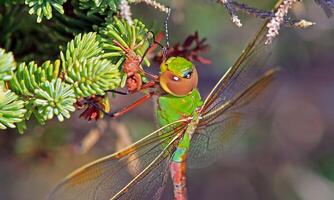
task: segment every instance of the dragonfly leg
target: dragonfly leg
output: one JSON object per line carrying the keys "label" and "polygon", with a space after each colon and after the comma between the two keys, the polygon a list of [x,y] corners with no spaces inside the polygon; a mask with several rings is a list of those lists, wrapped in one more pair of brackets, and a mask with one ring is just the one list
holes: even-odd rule
{"label": "dragonfly leg", "polygon": [[151,77],[153,80],[157,81],[158,80],[160,76],[144,71],[142,68],[138,68],[140,69],[138,70],[147,76]]}
{"label": "dragonfly leg", "polygon": [[111,92],[116,94],[125,95],[125,96],[128,95],[138,92],[139,92],[146,89],[151,88],[153,88],[156,84],[156,82],[152,80],[153,81],[150,81],[142,85],[139,91],[130,92],[128,91],[125,92],[116,90],[108,90],[105,92]]}
{"label": "dragonfly leg", "polygon": [[129,48],[124,47],[123,45],[116,40],[114,39],[112,42],[117,46],[122,49],[122,52],[123,50],[126,54],[129,53]]}
{"label": "dragonfly leg", "polygon": [[106,92],[110,92],[122,95],[129,95],[130,93],[128,91],[124,92],[116,90],[109,90]]}
{"label": "dragonfly leg", "polygon": [[109,113],[105,111],[101,108],[97,104],[93,103],[93,106],[98,109],[106,115],[110,117],[115,118],[123,115],[131,110],[136,107],[148,100],[154,95],[154,92],[150,92],[136,101],[130,105],[125,107],[119,111],[111,113]]}
{"label": "dragonfly leg", "polygon": [[[156,48],[156,45],[158,45],[162,48],[164,47],[159,43],[162,38],[160,35],[158,40],[156,40],[156,39],[153,32],[151,31],[147,32],[150,33],[152,35],[153,39],[153,41],[151,42],[149,42],[149,46],[148,47],[145,51],[139,63],[139,67],[142,64],[146,55],[151,52]],[[154,79],[152,80],[158,80],[159,78],[159,76],[149,73],[145,71],[141,68],[139,70],[146,75],[151,77],[152,78]]]}
{"label": "dragonfly leg", "polygon": [[169,166],[173,183],[174,187],[174,199],[177,200],[186,200],[187,198],[186,179],[186,161],[184,160],[181,162],[170,161],[170,166]]}
{"label": "dragonfly leg", "polygon": [[141,91],[145,89],[151,88],[155,86],[156,84],[156,82],[154,81],[150,81],[148,82],[143,85],[142,86],[140,90]]}

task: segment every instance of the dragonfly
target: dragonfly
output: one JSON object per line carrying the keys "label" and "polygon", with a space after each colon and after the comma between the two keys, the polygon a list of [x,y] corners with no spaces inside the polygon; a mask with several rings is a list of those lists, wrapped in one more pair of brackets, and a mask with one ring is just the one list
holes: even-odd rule
{"label": "dragonfly", "polygon": [[198,74],[193,63],[182,57],[171,57],[161,64],[161,74],[159,80],[162,91],[157,100],[157,116],[160,128],[144,137],[126,148],[110,155],[101,158],[78,169],[69,175],[52,190],[47,199],[52,200],[62,199],[60,200],[87,199],[91,200],[132,199],[159,199],[170,176],[172,180],[175,200],[187,200],[186,172],[189,167],[202,167],[213,163],[224,149],[243,133],[247,125],[251,120],[248,114],[261,105],[254,103],[258,96],[265,91],[275,78],[279,69],[271,68],[266,65],[272,46],[265,44],[267,30],[265,22],[260,28],[256,35],[248,44],[236,61],[220,79],[203,102],[197,88]]}

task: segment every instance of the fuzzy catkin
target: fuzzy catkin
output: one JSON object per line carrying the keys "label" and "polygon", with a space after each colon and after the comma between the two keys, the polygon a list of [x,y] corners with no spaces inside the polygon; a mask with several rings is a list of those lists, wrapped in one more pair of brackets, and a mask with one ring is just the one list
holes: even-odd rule
{"label": "fuzzy catkin", "polygon": [[292,5],[298,1],[296,0],[284,0],[279,6],[276,12],[275,11],[275,15],[268,24],[267,26],[268,28],[267,37],[266,44],[270,44],[273,40],[279,33],[280,27],[283,22],[284,22],[284,18],[288,13],[289,9],[291,9]]}
{"label": "fuzzy catkin", "polygon": [[131,13],[130,7],[127,0],[121,0],[119,5],[120,11],[121,16],[131,25],[133,24],[132,15],[132,11]]}

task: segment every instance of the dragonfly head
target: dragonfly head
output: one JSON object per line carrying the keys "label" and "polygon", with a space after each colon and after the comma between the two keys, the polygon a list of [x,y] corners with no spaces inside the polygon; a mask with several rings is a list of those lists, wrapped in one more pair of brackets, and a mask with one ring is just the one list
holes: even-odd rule
{"label": "dragonfly head", "polygon": [[161,69],[160,84],[164,91],[172,95],[177,96],[185,96],[192,92],[197,86],[198,82],[198,75],[195,67],[193,63],[182,57],[171,57],[161,64]]}

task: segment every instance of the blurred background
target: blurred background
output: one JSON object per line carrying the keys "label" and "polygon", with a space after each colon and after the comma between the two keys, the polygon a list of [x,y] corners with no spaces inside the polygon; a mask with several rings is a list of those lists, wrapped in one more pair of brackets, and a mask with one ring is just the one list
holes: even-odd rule
{"label": "blurred background", "polygon": [[[265,113],[247,132],[232,149],[222,154],[217,162],[209,167],[188,171],[188,187],[189,199],[266,200],[273,200],[277,199],[292,200],[334,199],[334,53],[334,18],[328,18],[320,7],[311,0],[296,4],[290,14],[297,18],[304,18],[316,22],[316,26],[303,30],[288,28],[282,28],[274,50],[273,63],[283,69]],[[105,119],[98,122],[88,122],[78,118],[79,112],[63,123],[56,121],[48,122],[47,126],[40,126],[33,121],[24,135],[20,135],[15,130],[3,131],[0,135],[0,199],[14,200],[19,199],[32,200],[43,199],[53,186],[67,174],[83,164],[127,146],[155,129],[153,102],[148,102],[118,120]],[[250,16],[240,15],[244,27],[239,28],[232,24],[224,7],[208,0],[172,0],[163,2],[171,7],[173,11],[170,22],[170,36],[171,44],[182,41],[189,35],[198,30],[200,37],[206,37],[211,50],[203,56],[213,61],[210,65],[196,64],[200,75],[199,88],[204,98],[230,65],[235,61],[247,42],[254,34],[262,21]],[[157,28],[163,28],[164,16],[157,11],[144,5],[133,6],[134,16]],[[134,101],[140,96],[134,96],[112,100],[112,109],[117,109]],[[276,1],[251,0],[243,2],[259,8],[267,9],[272,7]],[[163,195],[163,199],[172,199],[172,189],[170,181]],[[153,25],[151,19],[156,19]]]}

